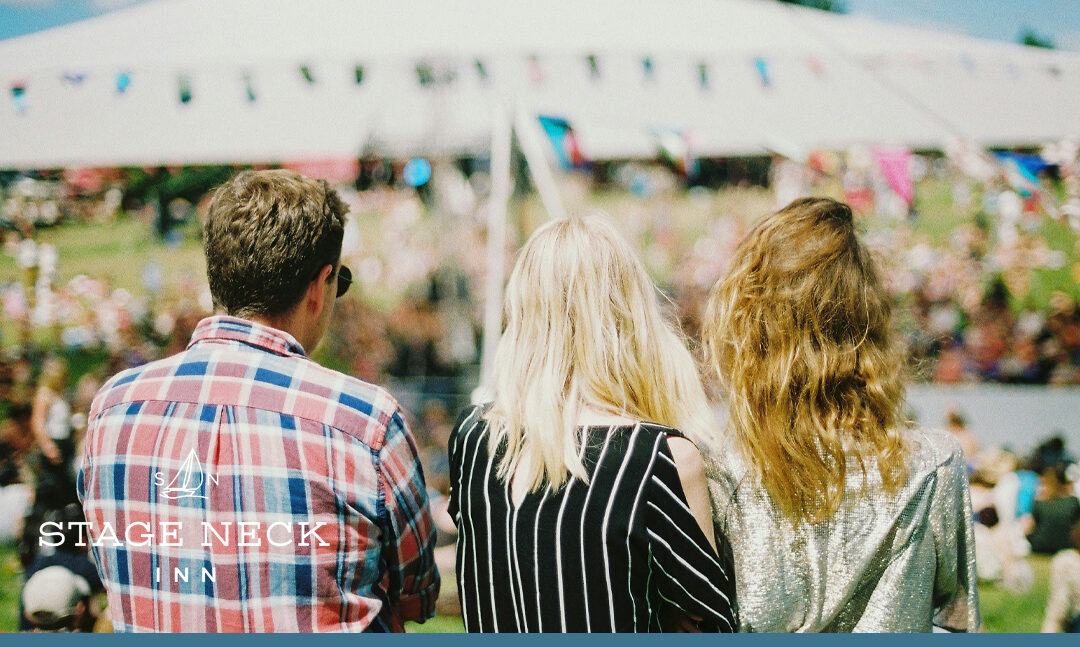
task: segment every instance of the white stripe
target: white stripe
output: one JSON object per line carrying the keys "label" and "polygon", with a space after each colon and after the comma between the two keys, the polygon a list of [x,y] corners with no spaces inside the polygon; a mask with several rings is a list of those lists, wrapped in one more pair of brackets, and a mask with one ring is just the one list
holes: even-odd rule
{"label": "white stripe", "polygon": [[[516,597],[520,592],[520,597],[517,606],[521,611],[518,630],[527,633],[529,632],[527,610],[524,602],[525,598],[521,576],[521,570],[518,555],[516,535],[519,507],[512,508],[511,543],[513,551],[513,561],[517,584],[517,588],[514,588],[514,581],[511,582],[512,592]],[[507,484],[508,502],[509,498],[510,483]]]}
{"label": "white stripe", "polygon": [[[614,426],[608,428],[600,455],[597,461],[590,479],[590,483],[583,506],[579,527],[579,531],[581,538],[580,544],[582,587],[585,611],[586,632],[591,632],[591,620],[589,612],[588,578],[583,576],[587,571],[585,560],[585,546],[584,535],[585,521],[587,517],[587,506],[593,490],[594,481],[599,467],[603,462],[604,457],[609,446]],[[586,428],[584,447],[588,438],[588,433]]]}
{"label": "white stripe", "polygon": [[[459,543],[462,557],[461,562],[464,570],[464,559],[468,552],[468,537],[475,534],[474,525],[471,515],[471,483],[476,461],[476,454],[474,451],[472,463],[469,469],[468,478],[464,478],[464,469],[459,477],[458,498],[458,516],[463,526],[467,518],[470,529],[469,533],[460,532]],[[459,435],[459,440],[463,449],[467,449],[467,441],[478,425],[478,420],[467,431]],[[469,617],[466,612],[468,607],[466,596],[460,595],[462,607],[462,615],[466,622]],[[466,503],[462,494],[467,492],[470,496],[467,516],[463,513]],[[474,583],[477,575],[476,558],[474,551],[473,555],[474,569]],[[458,577],[462,584],[459,588],[464,594],[464,579],[459,572]]]}
{"label": "white stripe", "polygon": [[[688,591],[677,578],[672,577],[664,568],[662,562],[655,562],[662,572],[667,575],[668,579],[678,585],[686,594],[690,598],[699,604],[704,609],[713,610],[711,606],[704,603]],[[722,619],[727,625],[729,629],[733,629],[729,620],[724,615],[717,613],[713,614]],[[677,603],[669,599],[661,593],[661,597],[670,603],[680,608]]]}
{"label": "white stripe", "polygon": [[[570,492],[572,488],[576,483],[573,476],[569,475],[569,480],[562,494],[563,500],[558,513],[557,518],[555,537],[556,553],[556,569],[559,597],[561,631],[566,632],[565,598],[563,592],[563,580],[561,531],[562,519],[566,504],[569,499]],[[587,444],[587,438],[582,441],[579,451],[579,458],[583,458]]]}
{"label": "white stripe", "polygon": [[717,588],[714,583],[696,569],[689,563],[674,551],[668,543],[653,531],[650,529],[648,533],[652,538],[661,543],[666,547],[671,555],[685,566],[687,570],[692,571],[701,581],[706,583],[730,605],[730,601],[727,595]]}
{"label": "white stripe", "polygon": [[[670,523],[674,527],[689,541],[696,546],[703,556],[712,561],[716,561],[716,555],[710,553],[697,541],[691,538],[683,529],[681,525],[675,523],[666,512],[658,506],[650,502],[650,505],[663,515]],[[680,507],[693,517],[693,513],[685,502],[673,493],[662,480],[655,478],[652,480],[662,487]]]}
{"label": "white stripe", "polygon": [[[659,433],[655,439],[649,464],[635,497],[628,525],[626,545],[627,543],[628,564],[632,562],[630,535],[632,531],[635,517],[640,505],[640,500],[644,490],[645,486],[649,481],[649,475],[651,475],[658,451],[659,443],[665,437]],[[633,604],[635,623],[635,630],[637,629],[636,602],[633,595],[632,581],[630,578],[631,572],[628,568],[628,589]],[[651,579],[651,564],[649,570],[649,576],[647,579],[646,592],[648,592],[648,583]],[[651,601],[648,600],[648,594],[646,593],[649,612],[651,618]],[[651,562],[651,546],[649,550]]]}
{"label": "white stripe", "polygon": [[491,506],[489,494],[489,485],[491,481],[491,473],[494,462],[494,456],[489,450],[488,464],[483,482],[483,489],[486,519],[488,554],[488,576],[491,583],[490,590],[490,597],[492,617],[494,626],[493,631],[498,632],[498,621],[496,612],[493,562],[492,554],[493,550],[492,540],[493,538],[491,512]]}
{"label": "white stripe", "polygon": [[[517,627],[517,631],[520,633],[522,624],[519,614],[519,603],[517,597],[517,589],[515,585],[515,577],[513,571],[513,565],[515,561],[511,553],[516,554],[516,543],[511,536],[511,524],[512,518],[510,504],[510,485],[508,481],[503,489],[506,508],[506,513],[505,517],[506,525],[506,529],[505,533],[506,541],[507,575],[509,579],[511,602]],[[492,580],[494,580],[494,574],[492,574]]]}
{"label": "white stripe", "polygon": [[542,622],[543,618],[542,608],[540,604],[540,567],[538,557],[538,531],[542,508],[551,490],[550,485],[545,488],[544,495],[537,509],[534,525],[534,532],[533,575],[535,584],[539,626],[538,629],[539,634],[543,632],[543,626]]}
{"label": "white stripe", "polygon": [[479,421],[478,416],[480,412],[480,408],[476,407],[472,413],[462,422],[458,429],[463,429],[474,417],[478,417],[467,431],[456,434],[455,433],[454,444],[451,449],[452,453],[456,453],[468,434],[475,429]]}
{"label": "white stripe", "polygon": [[639,422],[634,428],[630,438],[627,453],[624,457],[611,490],[611,495],[603,519],[601,536],[603,540],[603,550],[605,569],[605,576],[609,601],[610,631],[615,632],[614,593],[611,578],[611,570],[608,552],[607,531],[611,512],[618,492],[620,483],[627,467],[630,463],[641,427]]}
{"label": "white stripe", "polygon": [[[646,592],[647,614],[650,620],[650,624],[646,631],[651,631],[653,615],[651,604],[651,596],[649,595],[652,573],[652,562],[653,564],[651,543],[648,549],[648,573],[646,583]],[[636,600],[635,602],[635,611],[636,609]]]}
{"label": "white stripe", "polygon": [[[472,517],[472,489],[473,475],[477,458],[478,445],[474,448],[472,459],[467,478],[461,478],[460,482],[465,487],[459,488],[458,505],[458,513],[462,520],[462,526],[467,519],[469,526],[469,533],[461,533],[460,542],[463,557],[469,554],[468,547],[468,536],[475,536],[475,527]],[[474,586],[478,578],[478,567],[475,548],[472,552],[473,564],[473,578]],[[469,616],[467,612],[468,606],[466,596],[461,596],[462,614],[467,623]],[[476,586],[476,607],[478,613],[480,608],[479,591],[479,586]],[[478,421],[462,436],[471,436],[478,425]],[[469,438],[463,437],[461,441],[463,449],[467,449],[467,442]],[[469,499],[468,503],[467,514],[465,514],[465,496],[466,492]],[[457,575],[462,578],[463,573]]]}

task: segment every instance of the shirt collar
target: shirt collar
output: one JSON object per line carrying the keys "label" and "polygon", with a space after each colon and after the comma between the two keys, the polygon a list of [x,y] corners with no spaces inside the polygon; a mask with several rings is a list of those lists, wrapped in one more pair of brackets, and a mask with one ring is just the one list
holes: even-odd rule
{"label": "shirt collar", "polygon": [[220,315],[205,318],[200,321],[193,333],[188,348],[202,342],[227,341],[235,341],[283,356],[307,356],[300,343],[289,333],[248,320],[229,316]]}

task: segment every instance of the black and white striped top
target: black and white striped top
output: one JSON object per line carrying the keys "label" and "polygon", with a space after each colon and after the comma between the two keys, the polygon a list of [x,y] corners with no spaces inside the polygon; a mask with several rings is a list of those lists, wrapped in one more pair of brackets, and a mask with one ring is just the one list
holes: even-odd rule
{"label": "black and white striped top", "polygon": [[549,487],[528,494],[519,505],[512,504],[509,483],[496,477],[500,452],[488,453],[489,431],[478,407],[464,413],[449,442],[451,480],[450,511],[458,527],[457,582],[467,632],[560,632],[663,631],[664,610],[673,606],[701,619],[700,628],[706,631],[732,631],[736,625],[733,571],[713,551],[687,505],[666,438],[680,434],[674,429],[652,423],[610,427],[589,427],[582,460],[590,476],[588,485],[575,478],[554,493]]}

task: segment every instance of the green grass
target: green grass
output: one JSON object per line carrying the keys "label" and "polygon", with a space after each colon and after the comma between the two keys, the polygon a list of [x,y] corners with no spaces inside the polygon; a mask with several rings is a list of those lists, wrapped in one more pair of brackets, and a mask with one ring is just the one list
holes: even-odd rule
{"label": "green grass", "polygon": [[1044,616],[1048,592],[1049,570],[1050,557],[1035,555],[1026,558],[1034,572],[1034,584],[1028,592],[1021,594],[1013,593],[994,585],[985,585],[980,587],[980,606],[986,632],[995,633],[1009,632],[1016,633],[1035,633],[1039,632]]}
{"label": "green grass", "polygon": [[[83,274],[95,278],[106,279],[115,287],[124,288],[135,294],[143,294],[142,272],[144,265],[151,260],[159,264],[167,281],[176,281],[185,274],[191,274],[205,281],[205,262],[203,257],[197,224],[189,223],[178,230],[183,234],[178,249],[170,249],[158,241],[152,227],[132,217],[122,217],[110,223],[67,222],[57,227],[42,229],[37,232],[37,242],[54,245],[59,253],[57,284],[64,284],[76,275]],[[21,272],[11,256],[0,255],[0,283],[22,280]]]}
{"label": "green grass", "polygon": [[443,616],[437,616],[421,624],[409,622],[406,627],[408,632],[413,633],[463,633],[464,629],[463,620],[459,617]]}
{"label": "green grass", "polygon": [[[170,299],[177,295],[182,281],[189,278],[199,285],[205,285],[205,261],[202,250],[198,225],[191,221],[177,230],[182,234],[180,245],[174,249],[159,242],[151,226],[133,217],[122,217],[108,223],[67,222],[59,226],[39,230],[36,236],[38,243],[55,245],[58,255],[56,285],[63,285],[78,275],[104,280],[114,287],[125,289],[134,295],[144,295],[143,270],[147,263],[152,261],[160,266],[165,283],[161,298]],[[6,254],[0,254],[0,284],[23,281],[24,277],[14,258]],[[13,323],[5,317],[0,320],[0,340],[6,345],[14,344],[18,337],[18,331]],[[34,332],[38,342],[50,344],[53,330],[39,329]]]}
{"label": "green grass", "polygon": [[22,568],[15,547],[10,544],[0,543],[0,632],[13,632],[17,630],[18,624],[18,602],[22,581]]}

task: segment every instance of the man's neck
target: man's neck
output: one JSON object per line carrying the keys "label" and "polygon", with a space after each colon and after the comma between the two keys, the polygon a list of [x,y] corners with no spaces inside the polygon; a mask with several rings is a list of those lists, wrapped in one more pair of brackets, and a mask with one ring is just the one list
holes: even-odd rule
{"label": "man's neck", "polygon": [[300,343],[306,352],[310,351],[307,331],[300,318],[295,316],[295,313],[290,312],[282,315],[273,316],[265,315],[252,315],[243,317],[258,324],[276,329],[289,334]]}

